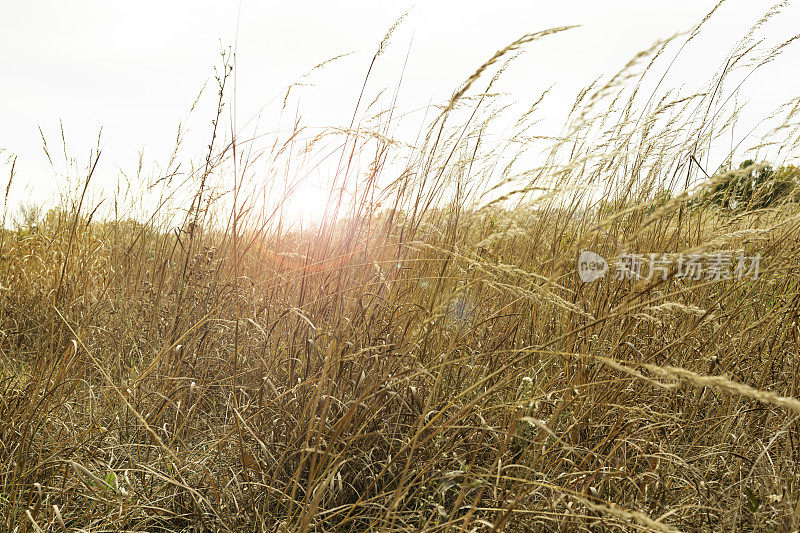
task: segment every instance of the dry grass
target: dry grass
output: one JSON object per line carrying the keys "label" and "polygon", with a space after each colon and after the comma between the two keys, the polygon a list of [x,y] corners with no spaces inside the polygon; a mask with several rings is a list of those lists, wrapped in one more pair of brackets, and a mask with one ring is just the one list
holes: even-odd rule
{"label": "dry grass", "polygon": [[[182,185],[193,193],[180,230],[173,228],[180,185],[171,168],[150,182],[160,201],[138,222],[92,220],[82,184],[72,198],[30,227],[3,233],[0,248],[0,525],[3,531],[140,531],[583,530],[797,530],[800,505],[800,432],[798,428],[799,210],[796,204],[736,215],[703,206],[697,158],[725,121],[704,114],[724,93],[654,96],[637,108],[636,77],[625,70],[579,96],[563,137],[542,139],[530,133],[529,113],[520,118],[508,144],[486,148],[476,143],[496,115],[489,95],[468,96],[468,89],[528,36],[490,58],[445,105],[420,147],[412,149],[391,141],[385,128],[332,131],[305,142],[300,128],[259,155],[215,129],[211,151]],[[733,250],[764,255],[758,280],[669,280],[579,282],[575,260],[583,248],[611,257],[626,252],[673,254]],[[332,209],[319,228],[287,231],[279,206],[291,193],[297,159],[312,165],[315,148],[327,137],[341,144],[338,185],[358,191],[357,202]],[[273,211],[257,201],[248,183],[286,183]],[[542,166],[520,172],[511,162],[544,142]],[[631,61],[628,70],[663,53],[662,43]],[[222,200],[213,184],[230,175],[237,177]],[[791,150],[793,125],[786,122],[780,142]],[[677,191],[673,201],[655,201],[664,186]],[[403,154],[401,166],[384,166],[393,150]],[[221,95],[229,69],[220,75]]]}

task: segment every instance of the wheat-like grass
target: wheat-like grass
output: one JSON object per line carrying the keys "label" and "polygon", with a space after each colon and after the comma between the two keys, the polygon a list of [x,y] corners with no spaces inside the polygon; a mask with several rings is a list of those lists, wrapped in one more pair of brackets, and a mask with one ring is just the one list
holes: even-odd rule
{"label": "wheat-like grass", "polygon": [[[538,132],[536,116],[547,109],[548,90],[516,116],[493,89],[524,47],[568,27],[528,34],[504,47],[472,73],[447,101],[435,104],[415,143],[392,138],[396,110],[364,85],[350,125],[313,133],[297,122],[272,134],[246,136],[224,129],[232,61],[226,52],[218,74],[217,110],[207,152],[194,164],[182,164],[181,129],[167,165],[148,180],[140,167],[104,213],[94,200],[92,177],[99,151],[88,167],[62,170],[80,178],[58,206],[45,214],[29,208],[18,218],[0,236],[0,529],[4,531],[612,531],[795,530],[799,527],[798,324],[800,207],[792,194],[765,208],[721,202],[712,195],[720,184],[750,178],[766,166],[708,168],[706,146],[730,131],[740,116],[724,83],[733,68],[754,68],[777,59],[792,39],[765,50],[753,45],[782,7],[773,7],[740,42],[707,89],[690,95],[663,87],[671,49],[687,50],[723,1],[690,33],[659,42],[578,93],[560,134]],[[712,252],[762,254],[764,263],[757,279],[680,279],[675,270],[651,279],[619,280],[613,266],[601,281],[582,283],[575,260],[586,249],[610,260],[623,254],[709,257]],[[286,211],[307,178],[333,155],[330,197],[316,226],[297,228]],[[760,148],[797,146],[796,100],[775,114]],[[400,19],[381,42],[369,70],[380,60]],[[5,199],[16,179],[12,158]],[[290,106],[291,86],[286,92],[280,112]]]}

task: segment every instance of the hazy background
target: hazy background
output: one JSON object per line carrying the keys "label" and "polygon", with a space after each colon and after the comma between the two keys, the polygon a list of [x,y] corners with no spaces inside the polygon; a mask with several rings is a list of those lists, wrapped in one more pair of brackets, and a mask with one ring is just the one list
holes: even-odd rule
{"label": "hazy background", "polygon": [[[311,127],[348,125],[372,55],[389,27],[407,10],[409,16],[397,29],[369,81],[367,100],[381,89],[395,90],[408,57],[397,104],[409,126],[394,133],[411,141],[423,120],[421,107],[445,100],[485,59],[522,35],[554,26],[580,24],[578,28],[532,44],[504,75],[497,89],[508,93],[508,98],[528,106],[546,87],[556,84],[546,102],[541,129],[557,131],[578,89],[602,75],[614,74],[637,52],[679,31],[691,29],[717,2],[713,0],[669,1],[434,1],[417,3],[360,1],[338,2],[277,2],[145,1],[126,3],[97,1],[75,2],[50,1],[4,2],[0,8],[0,178],[4,191],[12,157],[18,156],[9,206],[30,201],[46,205],[64,183],[58,173],[65,170],[60,127],[63,123],[68,155],[84,167],[102,126],[103,155],[95,177],[98,187],[112,188],[121,171],[134,173],[142,150],[145,167],[167,162],[181,121],[189,130],[183,154],[199,158],[208,140],[215,101],[214,67],[219,64],[219,51],[229,46],[236,50],[235,103],[235,130],[253,132],[251,119],[261,110],[260,133],[287,126],[276,118],[287,87],[314,66],[339,54],[352,53],[301,80],[310,85],[294,89],[289,124],[297,117]],[[699,91],[724,62],[736,42],[772,4],[753,0],[732,0],[724,4],[703,33],[682,53],[666,83]],[[797,45],[746,82],[736,100],[749,103],[742,122],[752,125],[794,95],[800,79]],[[783,15],[769,22],[770,45],[793,35],[792,21],[800,20],[798,6],[788,4]],[[39,127],[45,135],[56,166],[55,173],[43,152]],[[206,82],[206,93],[189,119],[189,108]]]}

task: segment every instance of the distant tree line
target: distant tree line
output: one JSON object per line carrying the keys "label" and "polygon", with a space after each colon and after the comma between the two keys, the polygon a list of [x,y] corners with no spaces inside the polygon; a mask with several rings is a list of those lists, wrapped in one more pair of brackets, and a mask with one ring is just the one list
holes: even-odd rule
{"label": "distant tree line", "polygon": [[749,159],[740,164],[738,169],[725,168],[712,178],[712,185],[705,196],[705,203],[719,206],[729,210],[742,211],[774,207],[785,202],[800,202],[800,168],[793,165],[786,165],[774,168],[768,164],[756,164],[753,160]]}

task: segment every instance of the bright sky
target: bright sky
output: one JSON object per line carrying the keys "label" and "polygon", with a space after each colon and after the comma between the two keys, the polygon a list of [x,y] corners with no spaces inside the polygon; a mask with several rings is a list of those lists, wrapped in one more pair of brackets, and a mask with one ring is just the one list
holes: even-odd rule
{"label": "bright sky", "polygon": [[[0,150],[0,187],[6,188],[9,157],[18,156],[9,205],[25,202],[48,203],[60,186],[43,153],[40,127],[52,152],[62,157],[60,123],[64,126],[68,153],[84,166],[102,125],[103,158],[96,177],[100,185],[111,187],[120,169],[134,173],[141,149],[146,162],[167,163],[179,122],[184,121],[200,89],[208,82],[208,92],[189,122],[186,154],[196,158],[203,154],[213,110],[214,72],[222,45],[236,48],[236,122],[242,125],[264,107],[278,108],[286,87],[320,62],[340,54],[354,52],[303,80],[315,86],[299,88],[297,107],[305,124],[324,126],[347,125],[371,57],[389,27],[406,10],[410,14],[392,37],[391,45],[370,79],[371,94],[396,87],[407,53],[408,61],[398,101],[401,110],[415,110],[431,102],[443,102],[483,61],[521,35],[554,26],[580,24],[578,28],[533,44],[505,75],[501,88],[519,101],[531,103],[548,85],[557,84],[548,108],[563,121],[563,106],[571,103],[577,90],[597,77],[618,71],[635,53],[676,32],[690,29],[716,4],[716,0],[528,0],[480,2],[462,0],[405,2],[345,1],[151,1],[128,2],[43,0],[2,3],[0,11]],[[728,0],[699,39],[676,63],[670,83],[700,88],[718,68],[739,37],[773,4],[765,1]],[[749,120],[756,120],[793,96],[800,80],[799,51],[792,48],[743,88],[742,97],[750,100]],[[789,5],[782,16],[770,21],[770,31],[779,41],[791,37],[800,14],[796,5]],[[263,120],[262,131],[276,126]]]}

